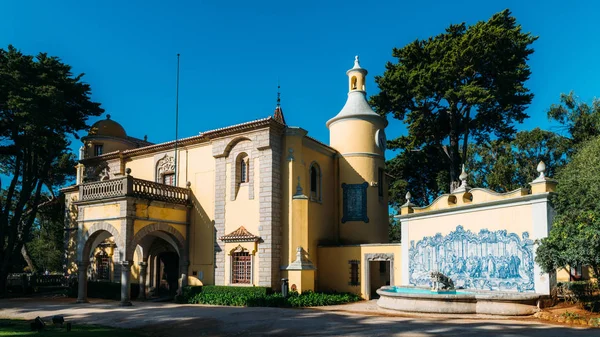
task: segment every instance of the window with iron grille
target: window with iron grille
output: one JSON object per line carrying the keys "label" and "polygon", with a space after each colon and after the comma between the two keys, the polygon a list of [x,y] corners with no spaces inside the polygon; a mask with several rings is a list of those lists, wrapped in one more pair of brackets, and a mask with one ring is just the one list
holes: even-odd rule
{"label": "window with iron grille", "polygon": [[108,255],[102,254],[96,256],[96,275],[98,280],[110,280],[110,259]]}
{"label": "window with iron grille", "polygon": [[350,280],[349,285],[354,286],[359,286],[360,284],[360,280],[359,275],[360,277],[359,268],[359,261],[357,260],[351,260],[349,261],[350,271]]}
{"label": "window with iron grille", "polygon": [[252,256],[247,252],[237,252],[232,254],[232,283],[237,284],[251,284],[252,268]]}
{"label": "window with iron grille", "polygon": [[164,174],[163,177],[163,184],[169,185],[173,186],[174,184],[174,180],[175,174],[173,173],[169,173],[171,174]]}

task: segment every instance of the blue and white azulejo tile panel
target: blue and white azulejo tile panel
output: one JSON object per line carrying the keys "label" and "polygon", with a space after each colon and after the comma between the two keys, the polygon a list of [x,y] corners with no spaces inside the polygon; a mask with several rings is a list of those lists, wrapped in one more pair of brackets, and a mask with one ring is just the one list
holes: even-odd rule
{"label": "blue and white azulejo tile panel", "polygon": [[509,233],[505,230],[491,231],[482,228],[477,234],[458,225],[455,230],[444,236],[439,233],[434,236],[425,237],[418,241],[410,240],[409,257],[409,283],[416,286],[430,286],[430,271],[439,271],[448,276],[454,281],[455,286],[474,289],[530,292],[534,292],[534,281],[533,240],[530,240],[528,232],[523,232],[520,238],[516,233]]}

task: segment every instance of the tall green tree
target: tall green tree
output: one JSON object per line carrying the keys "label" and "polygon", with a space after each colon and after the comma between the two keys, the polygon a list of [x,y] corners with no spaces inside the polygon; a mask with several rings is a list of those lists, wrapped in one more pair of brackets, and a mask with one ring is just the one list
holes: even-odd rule
{"label": "tall green tree", "polygon": [[11,45],[5,50],[0,48],[0,175],[0,189],[2,193],[0,197],[0,294],[5,291],[6,278],[11,269],[11,260],[20,253],[38,214],[39,205],[44,201],[42,192],[54,193],[55,187],[63,185],[73,172],[74,158],[68,149],[70,136],[77,136],[77,132],[89,128],[86,122],[90,116],[99,116],[103,111],[98,103],[92,102],[90,98],[91,89],[89,85],[81,81],[83,74],[73,76],[70,65],[65,64],[58,58],[42,53],[35,56],[25,55]]}
{"label": "tall green tree", "polygon": [[531,73],[527,60],[533,52],[531,45],[537,37],[523,31],[508,9],[494,15],[487,21],[468,26],[464,23],[449,26],[444,33],[424,40],[417,40],[399,49],[393,48],[393,56],[398,59],[397,63],[387,63],[384,75],[375,78],[381,92],[371,97],[371,103],[380,115],[390,114],[407,124],[408,134],[391,141],[388,145],[393,150],[397,149],[402,152],[389,164],[394,167],[394,161],[411,162],[414,154],[411,150],[421,150],[434,157],[427,158],[427,162],[437,161],[439,169],[429,179],[446,170],[451,186],[437,186],[446,191],[458,185],[461,164],[467,160],[468,145],[472,140],[478,143],[488,142],[492,138],[504,139],[512,137],[515,133],[514,122],[520,123],[528,116],[524,111],[534,97],[524,85]]}
{"label": "tall green tree", "polygon": [[548,238],[543,238],[537,251],[536,261],[547,273],[568,266],[583,265],[590,266],[596,277],[600,277],[600,202],[600,176],[596,173],[600,165],[600,136],[590,141],[584,143],[571,160],[558,174],[557,178],[559,182],[555,195],[552,200],[553,205],[557,211],[558,215],[554,222]]}
{"label": "tall green tree", "polygon": [[541,161],[545,162],[547,169],[546,174],[552,177],[556,176],[556,172],[565,165],[572,151],[569,139],[553,132],[536,128],[529,131],[522,131],[517,133],[513,140],[493,140],[488,143],[478,144],[470,144],[467,165],[469,171],[471,182],[474,186],[488,188],[500,192],[507,192],[519,188],[527,188],[529,183],[537,177],[537,164]]}
{"label": "tall green tree", "polygon": [[552,104],[548,111],[548,117],[559,122],[562,126],[563,131],[566,131],[571,142],[571,147],[575,149],[581,144],[600,136],[600,99],[595,98],[590,105],[581,100],[572,91],[568,94],[561,94],[559,104]]}

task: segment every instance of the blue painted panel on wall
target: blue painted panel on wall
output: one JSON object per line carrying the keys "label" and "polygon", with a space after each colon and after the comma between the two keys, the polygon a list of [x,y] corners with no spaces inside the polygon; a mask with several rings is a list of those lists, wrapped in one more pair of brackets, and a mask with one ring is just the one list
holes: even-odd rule
{"label": "blue painted panel on wall", "polygon": [[453,280],[456,287],[491,290],[509,290],[523,292],[534,291],[534,281],[533,240],[530,240],[528,232],[522,232],[522,239],[516,233],[509,233],[505,230],[491,231],[483,229],[477,234],[463,228],[457,225],[456,230],[443,237],[439,232],[436,236],[425,237],[419,241],[411,241],[409,251],[409,283],[418,286],[430,286],[429,272],[434,271],[439,271],[448,276]]}
{"label": "blue painted panel on wall", "polygon": [[360,184],[342,184],[343,194],[343,216],[340,222],[344,223],[350,221],[362,221],[368,223],[369,219],[367,215],[367,193],[368,183],[365,182]]}

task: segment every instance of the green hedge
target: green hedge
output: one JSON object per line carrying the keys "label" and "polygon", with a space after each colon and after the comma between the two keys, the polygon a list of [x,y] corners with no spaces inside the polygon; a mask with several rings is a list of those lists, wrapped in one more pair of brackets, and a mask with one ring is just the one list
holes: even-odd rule
{"label": "green hedge", "polygon": [[214,287],[206,286],[202,291],[186,299],[189,304],[204,304],[230,306],[269,307],[304,307],[334,305],[360,301],[361,299],[358,295],[347,293],[317,293],[308,291],[301,294],[294,292],[290,293],[288,298],[284,298],[281,293],[270,293],[269,289],[263,292],[259,291],[243,290],[240,289],[254,289],[252,288],[216,286]]}
{"label": "green hedge", "polygon": [[263,296],[272,294],[273,292],[271,288],[263,287],[251,287],[223,286],[219,286],[209,285],[207,286],[203,286],[201,292],[206,293],[224,294],[239,295],[250,295]]}

